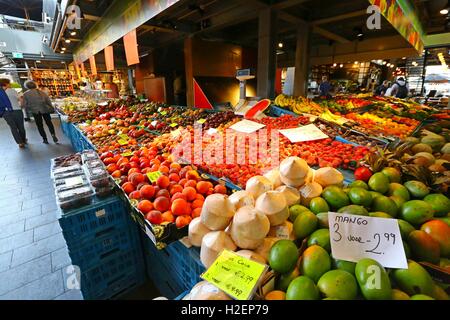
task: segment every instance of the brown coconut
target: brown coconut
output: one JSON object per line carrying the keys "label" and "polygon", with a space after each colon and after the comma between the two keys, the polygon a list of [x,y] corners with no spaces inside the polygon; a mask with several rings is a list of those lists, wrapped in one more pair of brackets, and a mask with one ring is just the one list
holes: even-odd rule
{"label": "brown coconut", "polygon": [[227,195],[219,194],[212,194],[206,198],[201,212],[201,220],[203,224],[211,230],[222,230],[226,228],[230,222],[235,212],[235,209],[233,205],[230,201]]}
{"label": "brown coconut", "polygon": [[274,188],[277,188],[283,184],[281,181],[280,177],[280,173],[279,168],[274,168],[276,169],[273,169],[264,174],[264,178],[265,176],[272,184]]}
{"label": "brown coconut", "polygon": [[236,210],[237,210],[242,207],[247,206],[254,206],[255,202],[255,200],[251,194],[248,191],[242,190],[235,192],[231,195],[229,197],[230,202],[234,205],[235,209]]}
{"label": "brown coconut", "polygon": [[254,176],[247,181],[245,190],[250,193],[253,197],[255,199],[256,199],[262,194],[270,190],[273,190],[273,185],[270,181],[270,180],[263,176]]}
{"label": "brown coconut", "polygon": [[302,205],[309,207],[310,202],[313,198],[318,197],[322,194],[323,189],[321,185],[319,183],[315,182],[310,182],[312,183],[307,183],[299,189],[302,199],[301,201]]}
{"label": "brown coconut", "polygon": [[326,167],[316,170],[314,177],[314,181],[320,184],[324,188],[331,185],[336,185],[341,186],[344,180],[344,178],[343,174],[336,169],[331,167]]}
{"label": "brown coconut", "polygon": [[233,241],[230,236],[223,231],[213,231],[206,234],[203,238],[200,251],[200,259],[203,264],[207,269],[214,262],[219,254],[225,249],[232,251],[234,251],[237,249],[236,245]]}
{"label": "brown coconut", "polygon": [[198,218],[193,219],[189,225],[188,230],[188,236],[190,243],[194,246],[200,247],[202,242],[203,236],[212,231],[204,225],[201,221],[201,217],[196,217]]}
{"label": "brown coconut", "polygon": [[285,221],[283,224],[276,226],[271,227],[269,233],[268,232],[268,237],[272,237],[282,239],[295,240],[295,235],[293,231],[293,225],[294,224],[289,221]]}
{"label": "brown coconut", "polygon": [[293,181],[298,181],[302,179],[305,180],[309,172],[310,168],[305,160],[298,157],[289,157],[281,162],[280,167],[280,177]]}
{"label": "brown coconut", "polygon": [[256,201],[255,208],[259,211],[265,214],[268,218],[270,222],[271,226],[282,224],[289,216],[289,210],[287,205],[286,200],[283,194],[277,191],[269,191],[262,194]]}
{"label": "brown coconut", "polygon": [[278,187],[275,191],[281,192],[284,196],[286,200],[286,202],[289,207],[295,204],[301,203],[300,202],[301,198],[300,193],[298,190],[298,189],[292,187],[286,186],[280,186],[282,187]]}
{"label": "brown coconut", "polygon": [[262,256],[255,252],[250,250],[240,250],[235,253],[238,254],[238,255],[251,260],[264,264],[266,263],[266,261]]}

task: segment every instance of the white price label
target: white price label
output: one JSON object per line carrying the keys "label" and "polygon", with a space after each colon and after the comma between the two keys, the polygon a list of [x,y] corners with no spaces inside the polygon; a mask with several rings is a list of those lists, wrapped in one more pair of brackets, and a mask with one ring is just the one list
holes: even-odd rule
{"label": "white price label", "polygon": [[335,259],[357,262],[364,258],[370,258],[375,260],[383,266],[387,268],[395,268],[406,269],[408,267],[398,223],[396,219],[382,218],[343,214],[333,213],[328,214],[332,254]]}
{"label": "white price label", "polygon": [[238,122],[230,127],[232,129],[239,132],[246,133],[252,133],[260,129],[265,127],[265,125],[252,121],[245,119],[239,122]]}
{"label": "white price label", "polygon": [[101,209],[103,210],[96,211],[95,215],[96,215],[97,218],[101,218],[105,216],[106,214],[106,213],[105,209]]}
{"label": "white price label", "polygon": [[68,178],[63,181],[65,181],[65,185],[68,189],[69,188],[76,186],[81,185],[83,184],[83,180],[81,176],[77,176],[77,177]]}
{"label": "white price label", "polygon": [[147,235],[156,246],[156,244],[157,242],[155,236],[151,230],[145,225],[145,231]]}
{"label": "white price label", "polygon": [[292,129],[279,130],[279,132],[287,138],[293,143],[309,141],[319,140],[328,138],[329,137],[313,124],[312,124]]}
{"label": "white price label", "polygon": [[276,238],[284,239],[289,240],[290,236],[289,229],[286,225],[282,225],[280,226],[276,226],[275,228]]}

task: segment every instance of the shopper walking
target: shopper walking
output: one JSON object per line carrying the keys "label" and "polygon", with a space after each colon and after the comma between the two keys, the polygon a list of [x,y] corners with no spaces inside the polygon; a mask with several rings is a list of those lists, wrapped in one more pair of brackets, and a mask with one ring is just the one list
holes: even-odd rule
{"label": "shopper walking", "polygon": [[330,93],[332,89],[332,86],[328,80],[328,77],[326,76],[322,76],[322,82],[319,87],[319,93],[321,97],[324,97],[328,99],[331,98],[331,94]]}
{"label": "shopper walking", "polygon": [[27,142],[26,136],[26,132],[24,126],[24,120],[22,111],[20,107],[19,98],[18,94],[14,89],[10,88],[10,79],[0,79],[0,117],[3,117],[10,128],[12,134],[14,139],[20,148],[24,148]]}
{"label": "shopper walking", "polygon": [[36,125],[40,134],[43,139],[43,144],[48,144],[47,136],[44,129],[43,120],[44,120],[52,136],[54,142],[57,143],[58,139],[56,136],[54,127],[52,123],[50,114],[54,112],[54,108],[48,95],[37,88],[36,82],[30,80],[25,82],[25,86],[28,90],[23,94],[24,108],[32,112]]}
{"label": "shopper walking", "polygon": [[388,90],[389,86],[389,81],[385,80],[381,85],[377,87],[375,91],[375,95],[380,96],[381,96],[385,95],[387,90]]}

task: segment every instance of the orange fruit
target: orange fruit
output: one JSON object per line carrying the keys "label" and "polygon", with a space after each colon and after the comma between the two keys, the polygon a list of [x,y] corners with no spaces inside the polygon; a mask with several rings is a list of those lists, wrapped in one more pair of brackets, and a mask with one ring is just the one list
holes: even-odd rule
{"label": "orange fruit", "polygon": [[183,199],[176,199],[172,202],[171,209],[173,215],[178,216],[187,215],[189,211],[188,209],[189,207],[187,201]]}
{"label": "orange fruit", "polygon": [[275,290],[266,294],[265,299],[266,300],[286,300],[286,296],[285,292],[279,290]]}
{"label": "orange fruit", "polygon": [[180,185],[184,187],[184,186],[188,180],[184,178],[180,180],[179,183]]}
{"label": "orange fruit", "polygon": [[168,198],[164,197],[159,197],[155,199],[154,204],[154,208],[159,211],[162,212],[169,210],[170,206],[170,201]]}
{"label": "orange fruit", "polygon": [[134,191],[129,194],[129,198],[132,199],[140,200],[141,198],[141,192],[139,191]]}
{"label": "orange fruit", "polygon": [[130,194],[131,192],[135,191],[135,187],[131,182],[127,182],[122,185],[122,188],[126,194]]}
{"label": "orange fruit", "polygon": [[171,211],[167,211],[162,214],[162,218],[163,222],[168,222],[170,223],[175,221],[175,217],[173,215]]}
{"label": "orange fruit", "polygon": [[202,194],[206,194],[209,190],[209,189],[213,188],[213,184],[211,182],[207,181],[201,181],[197,183],[196,186],[197,191]]}
{"label": "orange fruit", "polygon": [[177,163],[171,163],[170,166],[171,169],[175,169],[179,171],[181,170],[181,165]]}
{"label": "orange fruit", "polygon": [[202,209],[203,208],[198,207],[200,208],[197,208],[193,209],[191,214],[192,218],[200,217]]}
{"label": "orange fruit", "polygon": [[141,187],[140,192],[142,197],[149,200],[155,195],[155,188],[151,185],[145,185]]}
{"label": "orange fruit", "polygon": [[185,183],[184,187],[186,188],[187,187],[191,187],[195,188],[197,184],[197,181],[193,180],[189,180]]}
{"label": "orange fruit", "polygon": [[159,172],[168,174],[170,170],[169,167],[165,166],[166,165],[161,165],[159,168],[158,172],[159,170]]}
{"label": "orange fruit", "polygon": [[216,185],[214,188],[214,193],[226,194],[227,192],[227,190],[225,186],[218,184],[220,185]]}
{"label": "orange fruit", "polygon": [[189,216],[183,215],[185,216],[178,216],[175,221],[176,225],[177,228],[181,228],[189,224],[192,220],[193,219]]}
{"label": "orange fruit", "polygon": [[178,192],[174,194],[171,199],[172,202],[176,200],[177,199],[182,199],[186,201],[187,201],[186,196],[180,192]]}
{"label": "orange fruit", "polygon": [[160,176],[157,180],[157,185],[162,188],[166,188],[168,187],[170,183],[170,179],[166,176],[162,175],[164,176]]}
{"label": "orange fruit", "polygon": [[193,209],[198,208],[202,208],[204,201],[202,200],[195,200],[191,203],[193,204],[191,205]]}
{"label": "orange fruit", "polygon": [[171,181],[178,182],[180,181],[180,178],[178,174],[176,173],[171,173],[170,175],[169,173],[169,178]]}
{"label": "orange fruit", "polygon": [[181,193],[183,191],[183,187],[180,185],[175,185],[171,187],[170,190],[170,194],[173,195],[177,193]]}
{"label": "orange fruit", "polygon": [[137,208],[139,210],[143,213],[146,214],[153,210],[154,208],[153,204],[148,200],[143,200],[139,202]]}
{"label": "orange fruit", "polygon": [[185,187],[182,192],[186,197],[188,201],[192,201],[196,199],[196,197],[197,193],[195,188],[193,187]]}

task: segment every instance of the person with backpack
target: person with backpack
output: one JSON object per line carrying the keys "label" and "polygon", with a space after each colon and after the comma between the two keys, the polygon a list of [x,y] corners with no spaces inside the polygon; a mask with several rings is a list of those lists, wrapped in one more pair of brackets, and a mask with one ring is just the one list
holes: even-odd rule
{"label": "person with backpack", "polygon": [[409,89],[409,88],[404,77],[399,77],[395,83],[393,84],[392,89],[390,95],[397,98],[403,99],[408,97]]}
{"label": "person with backpack", "polygon": [[23,98],[24,108],[32,113],[36,123],[36,125],[40,134],[43,139],[43,144],[48,144],[47,136],[44,129],[43,120],[44,120],[52,136],[54,142],[57,143],[59,139],[56,137],[55,130],[53,124],[51,120],[51,114],[54,110],[52,103],[48,95],[44,92],[38,89],[36,84],[33,80],[29,80],[25,82],[25,86],[28,90],[24,93]]}

